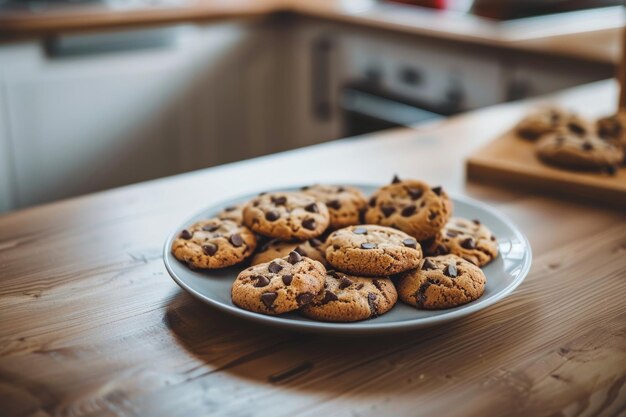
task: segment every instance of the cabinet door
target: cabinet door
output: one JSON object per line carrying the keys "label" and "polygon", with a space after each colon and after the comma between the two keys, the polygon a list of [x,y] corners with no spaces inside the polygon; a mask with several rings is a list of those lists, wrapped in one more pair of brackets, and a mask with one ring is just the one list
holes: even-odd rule
{"label": "cabinet door", "polygon": [[0,67],[0,213],[13,209],[15,205],[14,196],[14,183],[12,167],[11,149],[11,145],[8,133],[8,118],[6,102],[6,95],[1,80],[1,73],[2,69]]}
{"label": "cabinet door", "polygon": [[187,112],[203,112],[195,106],[194,97],[204,97],[211,94],[211,84],[206,82],[214,68],[221,68],[220,60],[246,36],[246,30],[233,23],[200,28],[194,26],[163,28],[146,31],[69,36],[46,48],[38,42],[17,44],[0,50],[0,65],[5,67],[4,82],[8,105],[9,133],[12,142],[18,205],[23,206],[172,174],[213,161],[202,161],[202,155],[212,154],[210,142],[216,139],[208,132],[199,132],[187,123]]}

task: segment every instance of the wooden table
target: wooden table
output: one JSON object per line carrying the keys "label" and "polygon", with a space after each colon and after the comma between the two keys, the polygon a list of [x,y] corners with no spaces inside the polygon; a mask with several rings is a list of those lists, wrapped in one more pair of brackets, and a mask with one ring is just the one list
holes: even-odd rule
{"label": "wooden table", "polygon": [[[0,416],[27,416],[327,416],[497,416],[603,416],[626,415],[626,218],[624,213],[588,204],[465,183],[463,159],[474,149],[509,127],[531,103],[498,106],[416,129],[398,129],[144,183],[0,216]],[[269,187],[315,182],[387,182],[394,172],[403,177],[416,177],[492,204],[516,222],[530,239],[536,257],[529,277],[514,293],[500,303],[470,317],[445,326],[390,337],[344,338],[292,333],[253,325],[217,312],[181,291],[169,278],[161,260],[161,247],[167,233],[187,216],[220,199]],[[613,82],[604,82],[559,95],[558,100],[589,114],[608,113],[616,104],[617,89]]]}

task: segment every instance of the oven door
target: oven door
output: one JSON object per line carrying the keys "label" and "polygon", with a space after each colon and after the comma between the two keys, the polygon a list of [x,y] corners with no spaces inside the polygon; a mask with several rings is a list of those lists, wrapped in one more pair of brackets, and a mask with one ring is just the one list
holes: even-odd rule
{"label": "oven door", "polygon": [[425,106],[402,99],[383,93],[350,86],[342,90],[340,105],[343,119],[343,136],[353,136],[400,126],[408,126],[427,121],[440,119],[447,116],[446,115]]}

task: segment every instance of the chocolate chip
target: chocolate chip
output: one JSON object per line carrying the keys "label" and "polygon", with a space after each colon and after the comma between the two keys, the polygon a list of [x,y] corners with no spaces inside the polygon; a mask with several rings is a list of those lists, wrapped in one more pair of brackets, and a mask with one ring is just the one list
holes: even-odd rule
{"label": "chocolate chip", "polygon": [[204,231],[213,232],[217,230],[220,226],[219,224],[217,225],[211,224],[213,225],[206,225],[202,227],[203,232]]}
{"label": "chocolate chip", "polygon": [[392,179],[392,184],[400,183],[401,181],[399,177],[397,176],[399,175],[394,175],[394,177]]}
{"label": "chocolate chip", "polygon": [[318,247],[324,243],[320,240],[316,238],[313,238],[309,240],[309,244],[313,247]]}
{"label": "chocolate chip", "polygon": [[593,149],[593,145],[589,142],[584,142],[582,145],[582,149],[586,151],[591,151]]}
{"label": "chocolate chip", "polygon": [[553,110],[551,110],[549,114],[550,114],[550,118],[552,125],[556,126],[556,125],[560,119],[560,115],[557,111]]}
{"label": "chocolate chip", "polygon": [[441,186],[437,186],[430,189],[436,194],[441,196],[442,188]]}
{"label": "chocolate chip", "polygon": [[296,298],[297,303],[301,306],[306,304],[310,303],[313,298],[313,294],[309,293],[305,293],[298,295]]}
{"label": "chocolate chip", "polygon": [[458,233],[454,231],[447,231],[446,234],[448,237],[454,237],[458,236]]}
{"label": "chocolate chip", "polygon": [[363,283],[359,283],[355,288],[357,290],[361,290],[364,286],[364,284]]}
{"label": "chocolate chip", "polygon": [[225,208],[224,207],[224,211],[229,212],[236,210],[237,207],[235,206],[229,206]]}
{"label": "chocolate chip", "polygon": [[434,284],[438,283],[438,280],[435,280],[429,279],[419,287],[415,295],[418,306],[423,307],[426,301],[426,292],[429,287]]}
{"label": "chocolate chip", "polygon": [[301,261],[302,261],[302,257],[299,253],[294,250],[294,251],[289,252],[287,261],[292,264],[295,264]]}
{"label": "chocolate chip", "polygon": [[304,207],[307,212],[315,213],[318,213],[319,211],[318,207],[316,203],[311,203]]}
{"label": "chocolate chip", "polygon": [[438,244],[434,251],[433,251],[435,255],[443,255],[448,253],[448,249],[443,245],[442,244]]}
{"label": "chocolate chip", "polygon": [[277,220],[280,216],[279,212],[278,212],[274,210],[270,210],[272,211],[268,211],[265,215],[265,219],[269,221],[273,221]]}
{"label": "chocolate chip", "polygon": [[465,248],[466,249],[475,249],[476,247],[476,245],[474,239],[470,237],[465,239],[460,243],[461,247]]}
{"label": "chocolate chip", "polygon": [[307,254],[305,250],[300,246],[296,246],[298,247],[294,248],[294,251],[303,256],[307,256]]}
{"label": "chocolate chip", "polygon": [[340,289],[344,289],[348,287],[353,284],[353,281],[344,276],[340,279],[339,286]]}
{"label": "chocolate chip", "polygon": [[392,206],[382,206],[381,209],[385,217],[388,217],[396,211],[396,208]]}
{"label": "chocolate chip", "polygon": [[327,270],[327,275],[333,276],[334,277],[338,277],[336,271],[331,269],[332,270]]}
{"label": "chocolate chip", "polygon": [[229,240],[233,247],[238,247],[242,246],[244,242],[242,237],[238,234],[234,234],[230,236]]}
{"label": "chocolate chip", "polygon": [[416,200],[420,198],[423,194],[423,190],[418,188],[409,188],[408,187],[407,192],[412,200]]}
{"label": "chocolate chip", "polygon": [[269,285],[270,281],[267,277],[261,275],[257,275],[252,278],[256,280],[254,286],[257,287],[264,287],[268,285]]}
{"label": "chocolate chip", "polygon": [[406,247],[415,248],[417,247],[417,242],[415,239],[411,238],[407,238],[402,241],[402,242]]}
{"label": "chocolate chip", "polygon": [[368,302],[370,310],[370,316],[372,317],[376,317],[378,313],[377,308],[375,301],[377,297],[377,295],[373,293],[368,293]]}
{"label": "chocolate chip", "polygon": [[402,209],[401,214],[402,216],[407,217],[408,217],[412,215],[416,212],[416,206],[411,205]]}
{"label": "chocolate chip", "polygon": [[180,233],[180,237],[183,239],[188,240],[192,238],[192,233],[190,232],[186,229],[185,229]]}
{"label": "chocolate chip", "polygon": [[583,127],[576,123],[572,122],[571,122],[567,124],[568,129],[572,132],[580,136],[587,132],[586,131]]}
{"label": "chocolate chip", "polygon": [[490,238],[490,240],[495,241],[496,241],[496,238],[493,234]]}
{"label": "chocolate chip", "polygon": [[343,186],[339,186],[337,189],[337,192],[344,192],[346,190]]}
{"label": "chocolate chip", "polygon": [[430,259],[426,258],[423,263],[421,269],[424,270],[430,270],[437,269],[437,267]]}
{"label": "chocolate chip", "polygon": [[291,274],[287,274],[282,276],[282,280],[285,285],[290,285],[293,279],[293,277]]}
{"label": "chocolate chip", "polygon": [[449,277],[453,278],[457,277],[457,270],[456,265],[453,261],[452,263],[448,264],[444,270],[444,274]]}
{"label": "chocolate chip", "polygon": [[263,191],[265,192],[261,192],[257,195],[259,196],[263,196],[267,194],[267,192]]}
{"label": "chocolate chip", "polygon": [[482,223],[478,220],[476,219],[474,219],[472,220],[474,224],[479,225]]}
{"label": "chocolate chip", "polygon": [[374,249],[378,246],[374,243],[370,242],[365,242],[360,245],[360,247],[363,249]]}
{"label": "chocolate chip", "polygon": [[337,301],[338,299],[337,295],[330,291],[326,291],[325,294],[324,298],[322,302],[324,304],[326,304],[332,301]]}
{"label": "chocolate chip", "polygon": [[206,255],[210,256],[214,255],[217,251],[217,245],[212,243],[207,243],[207,244],[202,246],[203,251]]}
{"label": "chocolate chip", "polygon": [[302,221],[302,226],[306,229],[310,230],[314,230],[316,228],[316,224],[315,219],[311,218],[307,218]]}
{"label": "chocolate chip", "polygon": [[373,285],[380,291],[382,292],[384,290],[384,286],[382,281],[376,279],[372,281]]}
{"label": "chocolate chip", "polygon": [[377,200],[375,196],[374,196],[369,199],[369,206],[371,207],[375,207],[376,203]]}
{"label": "chocolate chip", "polygon": [[326,202],[326,204],[329,208],[337,210],[341,208],[341,204],[339,200],[336,199]]}
{"label": "chocolate chip", "polygon": [[353,231],[354,234],[367,234],[367,229],[364,227],[359,227],[361,226],[354,228]]}
{"label": "chocolate chip", "polygon": [[277,205],[282,205],[286,204],[287,200],[287,198],[286,196],[282,196],[276,197],[272,196],[271,199],[272,202]]}
{"label": "chocolate chip", "polygon": [[269,272],[273,273],[277,273],[283,269],[283,268],[281,265],[274,261],[273,261],[269,264],[268,268]]}
{"label": "chocolate chip", "polygon": [[618,169],[617,166],[613,165],[612,165],[605,168],[606,173],[610,175],[614,175],[616,174]]}
{"label": "chocolate chip", "polygon": [[429,215],[429,220],[434,220],[438,215],[438,213],[436,212],[431,212]]}
{"label": "chocolate chip", "polygon": [[303,186],[299,189],[302,191],[306,191],[311,187],[309,186]]}
{"label": "chocolate chip", "polygon": [[273,303],[276,299],[278,295],[276,292],[268,292],[261,295],[261,300],[265,305],[267,308],[271,308]]}

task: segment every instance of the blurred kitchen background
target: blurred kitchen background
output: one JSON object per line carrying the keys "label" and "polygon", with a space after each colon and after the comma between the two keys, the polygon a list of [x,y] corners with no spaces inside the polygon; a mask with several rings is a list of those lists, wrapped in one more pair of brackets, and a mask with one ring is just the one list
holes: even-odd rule
{"label": "blurred kitchen background", "polygon": [[0,212],[127,184],[397,126],[413,126],[486,106],[527,98],[614,76],[620,53],[621,30],[626,25],[626,14],[622,0],[394,0],[0,0]]}

